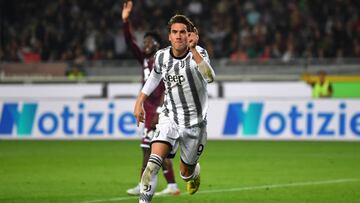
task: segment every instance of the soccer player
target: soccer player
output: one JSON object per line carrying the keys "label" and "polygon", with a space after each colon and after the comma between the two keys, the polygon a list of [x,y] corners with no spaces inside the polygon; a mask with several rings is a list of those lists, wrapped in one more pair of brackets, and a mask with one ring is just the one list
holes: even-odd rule
{"label": "soccer player", "polygon": [[179,146],[180,148],[180,177],[187,182],[187,190],[190,195],[196,193],[200,185],[200,165],[198,162],[199,158],[203,151],[207,140],[206,119],[208,105],[207,84],[214,80],[215,74],[209,62],[209,58],[206,50],[197,45],[199,38],[197,30],[191,21],[185,15],[175,15],[168,21],[168,36],[171,46],[160,50],[155,54],[155,66],[141,91],[138,96],[134,109],[134,114],[137,120],[137,124],[144,121],[144,102],[163,79],[166,88],[163,109],[159,117],[159,121],[154,137],[151,142],[151,155],[141,179],[139,203],[144,203],[151,202],[156,186],[155,179],[165,157],[174,157]]}
{"label": "soccer player", "polygon": [[[126,42],[131,49],[136,58],[143,67],[143,84],[144,84],[150,73],[153,68],[154,62],[154,54],[160,47],[161,39],[160,35],[155,32],[147,32],[144,36],[144,46],[142,51],[136,43],[134,38],[130,30],[129,18],[133,4],[131,0],[124,3],[122,13],[122,18],[124,27],[123,29]],[[145,126],[141,146],[143,153],[143,158],[141,174],[143,173],[150,154],[150,142],[154,134],[155,126],[158,121],[158,114],[156,111],[163,101],[164,88],[164,84],[162,82],[144,102],[145,115]],[[166,188],[155,195],[179,195],[180,191],[176,185],[171,159],[166,159],[162,164],[163,169],[163,173],[168,184]],[[139,183],[136,187],[126,190],[129,195],[140,195],[140,187]]]}

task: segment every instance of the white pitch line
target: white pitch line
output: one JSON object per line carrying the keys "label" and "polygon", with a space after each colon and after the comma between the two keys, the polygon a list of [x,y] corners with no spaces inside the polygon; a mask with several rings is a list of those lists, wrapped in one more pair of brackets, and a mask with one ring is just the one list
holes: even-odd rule
{"label": "white pitch line", "polygon": [[[338,179],[334,180],[318,181],[304,182],[300,182],[281,184],[273,184],[265,185],[253,186],[234,188],[223,189],[205,190],[197,192],[199,193],[217,193],[225,192],[246,191],[250,190],[271,189],[280,188],[295,187],[304,186],[315,185],[319,185],[336,184],[341,183],[356,182],[360,180],[358,179]],[[138,197],[114,197],[116,198],[102,199],[95,200],[85,201],[81,203],[96,203],[103,202],[122,201],[134,199],[138,199]],[[167,197],[171,197],[169,196],[157,196],[154,198]],[[183,196],[189,194],[180,194]]]}

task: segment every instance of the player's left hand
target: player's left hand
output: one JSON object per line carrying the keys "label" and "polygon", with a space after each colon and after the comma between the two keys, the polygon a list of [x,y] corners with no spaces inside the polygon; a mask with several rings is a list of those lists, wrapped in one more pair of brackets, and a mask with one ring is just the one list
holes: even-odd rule
{"label": "player's left hand", "polygon": [[195,48],[198,42],[199,38],[198,34],[198,30],[194,27],[194,31],[192,32],[188,32],[187,43],[189,48],[192,49],[190,48]]}

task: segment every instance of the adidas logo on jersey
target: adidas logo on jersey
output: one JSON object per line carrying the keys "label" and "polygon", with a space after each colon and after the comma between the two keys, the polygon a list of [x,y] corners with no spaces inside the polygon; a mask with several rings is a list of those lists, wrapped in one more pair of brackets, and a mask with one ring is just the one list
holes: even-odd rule
{"label": "adidas logo on jersey", "polygon": [[179,84],[177,85],[182,85],[182,81],[183,82],[185,81],[185,77],[182,75],[167,75],[169,76],[165,77],[166,78],[166,82],[175,83]]}

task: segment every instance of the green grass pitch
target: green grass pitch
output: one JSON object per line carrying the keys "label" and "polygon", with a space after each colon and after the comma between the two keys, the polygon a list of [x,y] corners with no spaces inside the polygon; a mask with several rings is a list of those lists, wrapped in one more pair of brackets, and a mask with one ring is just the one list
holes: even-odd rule
{"label": "green grass pitch", "polygon": [[[179,178],[179,154],[175,157],[174,164],[177,182],[183,194],[175,197],[155,197],[152,202],[157,203],[169,202],[174,203],[279,203],[360,203],[360,142],[312,142],[236,141],[209,141],[201,158],[201,186],[199,192],[192,196],[186,194],[185,183]],[[22,203],[49,202],[75,203],[138,202],[137,198],[126,195],[125,191],[136,184],[139,178],[139,173],[141,153],[139,146],[139,141],[8,141],[0,140],[0,202]],[[159,177],[158,190],[163,189],[165,182],[163,177]]]}

